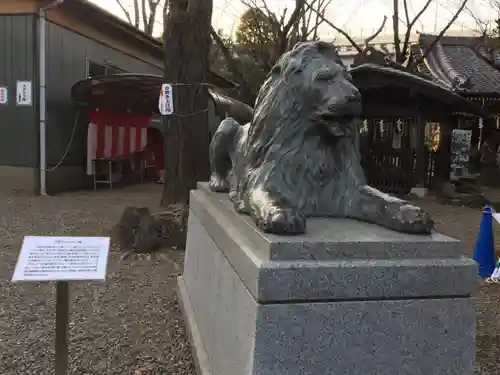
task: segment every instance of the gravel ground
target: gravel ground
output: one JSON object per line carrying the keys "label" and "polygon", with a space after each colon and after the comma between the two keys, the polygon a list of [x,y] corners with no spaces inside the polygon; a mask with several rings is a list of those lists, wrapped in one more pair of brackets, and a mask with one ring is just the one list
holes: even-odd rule
{"label": "gravel ground", "polygon": [[[476,375],[498,375],[500,371],[500,285],[486,285],[480,287],[474,298],[477,312],[477,330]],[[447,206],[436,204],[434,198],[429,197],[422,200],[416,200],[420,206],[428,211],[435,221],[437,230],[441,232],[461,240],[463,245],[464,254],[472,257],[481,219],[481,210],[454,206]],[[500,224],[493,222],[497,259],[500,255]],[[492,190],[488,189],[484,192],[492,201],[500,202],[500,190]]]}
{"label": "gravel ground", "polygon": [[[181,271],[182,255],[172,251],[166,254],[171,261],[160,259],[142,259],[132,256],[118,265],[121,253],[112,248],[106,283],[93,283],[75,282],[70,284],[71,306],[70,329],[70,374],[128,375],[158,374],[185,375],[194,373],[189,350],[175,295],[175,278]],[[0,291],[0,374],[5,375],[53,375],[54,314],[55,310],[54,285],[49,283],[10,284],[10,280],[23,236],[27,234],[50,235],[101,235],[114,225],[127,205],[148,206],[156,212],[160,197],[160,187],[149,185],[111,191],[87,192],[67,194],[55,197],[43,197],[37,198],[24,196],[0,197],[0,276],[3,281]]]}
{"label": "gravel ground", "polygon": [[[169,261],[161,259],[142,259],[132,257],[119,264],[120,251],[112,249],[106,283],[71,283],[70,358],[71,374],[130,375],[160,374],[179,375],[194,374],[193,366],[175,294],[175,277],[181,273],[182,254],[171,251],[167,253]],[[114,225],[127,205],[147,206],[156,211],[160,196],[160,186],[146,185],[110,191],[106,190],[66,194],[55,197],[0,196],[0,276],[3,282],[0,288],[0,367],[2,375],[48,375],[53,373],[54,287],[51,283],[10,284],[10,280],[23,236],[27,234],[52,235],[101,235]],[[482,286],[475,297],[478,321],[477,375],[498,375],[500,362],[500,313],[500,286]],[[481,215],[476,209],[437,205],[432,198],[419,200],[419,204],[429,211],[436,221],[438,230],[462,240],[465,254],[472,255]],[[495,225],[496,238],[500,238],[500,225]],[[488,191],[489,196],[497,194],[500,202],[500,192]]]}

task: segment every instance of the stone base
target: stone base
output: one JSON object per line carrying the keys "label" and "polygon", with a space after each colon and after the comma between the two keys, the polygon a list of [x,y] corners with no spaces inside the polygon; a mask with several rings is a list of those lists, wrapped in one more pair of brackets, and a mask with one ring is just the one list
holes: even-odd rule
{"label": "stone base", "polygon": [[207,353],[196,321],[194,312],[190,302],[183,278],[181,275],[178,279],[178,296],[183,317],[186,323],[187,332],[192,350],[193,361],[198,375],[212,375]]}
{"label": "stone base", "polygon": [[26,195],[31,195],[38,194],[39,188],[39,179],[38,175],[39,173],[37,169],[32,167],[0,165],[0,181],[3,181],[0,185],[0,193],[13,194],[11,193]]}
{"label": "stone base", "polygon": [[396,233],[378,227],[349,220],[308,219],[308,235],[293,237],[281,237],[263,234],[256,229],[248,218],[236,214],[225,196],[209,192],[202,186],[192,193],[184,274],[179,280],[179,296],[185,315],[199,374],[226,375],[362,375],[373,374],[396,375],[472,375],[475,355],[475,314],[470,295],[476,286],[476,263],[459,256],[459,242],[441,235],[413,236]]}
{"label": "stone base", "polygon": [[417,187],[413,187],[410,192],[410,194],[414,194],[420,198],[423,198],[427,196],[428,190],[427,188]]}

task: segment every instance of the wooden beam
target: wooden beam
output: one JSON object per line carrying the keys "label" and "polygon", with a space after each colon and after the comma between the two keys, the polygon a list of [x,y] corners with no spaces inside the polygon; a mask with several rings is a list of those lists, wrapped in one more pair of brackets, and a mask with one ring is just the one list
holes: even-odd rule
{"label": "wooden beam", "polygon": [[0,0],[0,14],[17,14],[36,13],[38,10],[38,5],[36,0]]}

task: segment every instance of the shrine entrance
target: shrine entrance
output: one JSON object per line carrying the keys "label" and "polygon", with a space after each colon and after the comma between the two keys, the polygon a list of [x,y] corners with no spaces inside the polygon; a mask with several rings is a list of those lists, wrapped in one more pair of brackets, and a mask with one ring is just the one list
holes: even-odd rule
{"label": "shrine entrance", "polygon": [[412,118],[404,118],[393,119],[374,118],[365,120],[361,126],[360,133],[360,142],[361,162],[364,169],[367,180],[370,185],[382,191],[393,194],[400,195],[404,195],[409,193],[414,185],[415,155],[416,134],[412,130],[414,122]]}

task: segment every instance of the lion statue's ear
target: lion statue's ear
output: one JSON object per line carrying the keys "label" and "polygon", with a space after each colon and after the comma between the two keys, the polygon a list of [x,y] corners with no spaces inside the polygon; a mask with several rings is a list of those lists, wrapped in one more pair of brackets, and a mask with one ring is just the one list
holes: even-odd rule
{"label": "lion statue's ear", "polygon": [[280,75],[281,73],[281,65],[280,67],[279,63],[276,63],[271,70],[268,75]]}
{"label": "lion statue's ear", "polygon": [[294,51],[301,47],[303,45],[309,44],[311,42],[297,42],[292,49],[292,51]]}
{"label": "lion statue's ear", "polygon": [[337,47],[333,44],[328,42],[322,41],[317,41],[316,44],[317,51],[321,54],[332,57],[339,57]]}
{"label": "lion statue's ear", "polygon": [[317,48],[319,52],[336,52],[336,47],[331,43],[330,43],[323,41],[317,41],[316,44]]}

